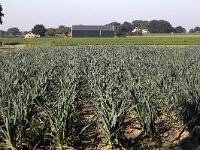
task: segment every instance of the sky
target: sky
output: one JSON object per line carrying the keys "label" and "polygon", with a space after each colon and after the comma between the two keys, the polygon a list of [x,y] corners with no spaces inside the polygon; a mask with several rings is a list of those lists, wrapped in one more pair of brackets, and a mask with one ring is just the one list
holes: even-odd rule
{"label": "sky", "polygon": [[134,20],[146,20],[161,19],[169,21],[173,27],[179,26],[180,25],[184,27],[188,30],[197,26],[200,26],[200,0],[0,0],[0,2],[3,8],[3,12],[5,15],[3,18],[3,25],[0,25],[0,30],[6,30],[12,27],[18,27],[22,31],[29,31],[37,24],[43,24],[47,28],[51,27],[55,28],[61,25],[69,26],[74,25],[103,25],[115,21],[122,23],[126,21],[131,22]]}

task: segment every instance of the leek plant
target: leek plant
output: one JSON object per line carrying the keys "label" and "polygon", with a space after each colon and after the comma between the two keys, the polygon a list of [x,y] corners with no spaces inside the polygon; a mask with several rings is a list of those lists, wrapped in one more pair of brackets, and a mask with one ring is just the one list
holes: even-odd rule
{"label": "leek plant", "polygon": [[124,122],[127,114],[129,111],[129,106],[130,106],[128,102],[125,98],[123,91],[123,87],[120,84],[120,80],[122,80],[120,70],[116,68],[115,70],[115,66],[116,64],[111,62],[108,60],[103,59],[98,62],[93,58],[92,62],[93,62],[89,68],[90,68],[90,72],[89,76],[91,80],[90,81],[91,88],[93,100],[92,99],[92,104],[94,105],[97,118],[98,125],[100,126],[102,133],[111,146],[118,145],[120,144],[119,137],[124,135],[123,134]]}
{"label": "leek plant", "polygon": [[[38,144],[29,146],[29,149],[41,146],[47,146],[58,147],[62,150],[68,143],[70,137],[74,137],[74,128],[78,126],[79,110],[77,110],[79,103],[77,94],[78,92],[90,94],[90,102],[94,108],[96,117],[96,121],[107,142],[113,145],[120,143],[119,138],[123,133],[124,121],[128,113],[134,114],[141,125],[144,132],[151,137],[155,139],[159,136],[156,120],[160,117],[160,114],[167,114],[167,116],[179,123],[193,135],[199,138],[200,114],[200,79],[200,57],[199,46],[183,47],[184,48],[177,47],[120,45],[100,45],[98,46],[84,46],[41,48],[32,48],[16,53],[10,53],[0,56],[0,136],[6,143],[8,148],[14,149],[19,148],[25,143],[36,143]],[[34,142],[28,135],[30,130],[39,127],[44,121],[47,128],[43,127],[40,141]],[[44,133],[46,138],[50,139],[55,144],[48,143],[44,138]],[[30,123],[30,120],[37,120],[37,125]],[[78,87],[80,82],[83,88]],[[43,119],[36,119],[41,117]]]}

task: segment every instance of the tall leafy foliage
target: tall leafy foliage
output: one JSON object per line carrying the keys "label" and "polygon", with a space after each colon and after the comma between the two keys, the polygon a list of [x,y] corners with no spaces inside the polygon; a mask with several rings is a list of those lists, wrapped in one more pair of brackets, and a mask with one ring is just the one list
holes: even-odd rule
{"label": "tall leafy foliage", "polygon": [[2,24],[3,23],[2,18],[4,15],[2,11],[3,11],[3,9],[0,3],[0,24]]}

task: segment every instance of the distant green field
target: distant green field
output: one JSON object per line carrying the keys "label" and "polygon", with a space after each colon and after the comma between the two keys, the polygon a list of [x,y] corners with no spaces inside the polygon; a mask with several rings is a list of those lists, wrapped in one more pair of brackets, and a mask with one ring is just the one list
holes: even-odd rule
{"label": "distant green field", "polygon": [[87,45],[125,45],[129,44],[138,45],[200,45],[200,34],[149,34],[151,35],[139,36],[125,37],[105,38],[62,38],[58,37],[50,38],[37,38],[33,39],[15,38],[0,38],[0,42],[4,44],[24,44],[28,46],[66,46]]}

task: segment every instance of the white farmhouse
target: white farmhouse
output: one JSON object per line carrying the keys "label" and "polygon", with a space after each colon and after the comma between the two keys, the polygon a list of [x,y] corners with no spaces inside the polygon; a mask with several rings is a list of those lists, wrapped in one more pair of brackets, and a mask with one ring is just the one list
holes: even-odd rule
{"label": "white farmhouse", "polygon": [[149,34],[151,33],[147,30],[149,29],[142,29],[142,34]]}
{"label": "white farmhouse", "polygon": [[132,30],[132,33],[136,33],[141,31],[141,29],[137,27],[136,26],[134,30]]}
{"label": "white farmhouse", "polygon": [[137,27],[136,26],[134,30],[132,30],[132,33],[135,33],[142,32],[142,34],[149,34],[151,33],[147,30],[149,29],[141,29]]}

